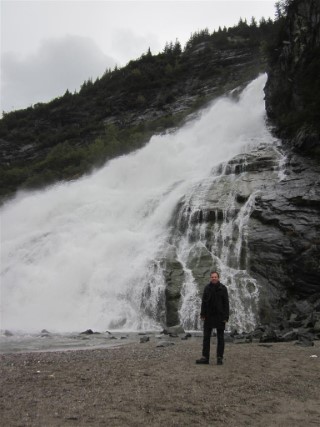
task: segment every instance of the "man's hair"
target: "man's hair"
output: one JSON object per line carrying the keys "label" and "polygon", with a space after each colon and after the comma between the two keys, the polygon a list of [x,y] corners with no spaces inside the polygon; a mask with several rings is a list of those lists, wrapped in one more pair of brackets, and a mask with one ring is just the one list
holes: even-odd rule
{"label": "man's hair", "polygon": [[217,274],[218,278],[220,278],[220,276],[218,272],[216,271],[211,271],[210,276],[213,274]]}

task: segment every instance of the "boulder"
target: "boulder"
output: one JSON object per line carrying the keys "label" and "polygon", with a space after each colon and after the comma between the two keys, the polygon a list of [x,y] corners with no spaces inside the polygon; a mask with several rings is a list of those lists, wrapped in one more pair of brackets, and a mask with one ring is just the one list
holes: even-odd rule
{"label": "boulder", "polygon": [[176,254],[174,249],[170,248],[167,254],[164,264],[164,274],[166,285],[165,294],[166,316],[166,323],[169,327],[175,325],[179,323],[179,310],[181,302],[181,290],[183,285],[184,279],[184,273],[183,268],[181,264],[176,258]]}
{"label": "boulder", "polygon": [[318,333],[316,334],[320,333],[320,319],[316,321],[313,328],[315,333]]}
{"label": "boulder", "polygon": [[168,347],[174,345],[174,343],[169,341],[163,341],[159,343],[155,346],[161,348],[161,347],[165,348],[163,347]]}
{"label": "boulder", "polygon": [[93,329],[87,329],[87,330],[80,333],[83,335],[90,335],[95,333],[91,330]]}
{"label": "boulder", "polygon": [[262,343],[278,342],[279,340],[276,331],[270,328],[267,328],[263,333],[261,337],[260,338],[259,342]]}
{"label": "boulder", "polygon": [[168,327],[162,331],[166,335],[173,335],[178,336],[180,334],[185,334],[185,332],[184,328],[180,325],[176,325],[174,326]]}
{"label": "boulder", "polygon": [[298,341],[295,342],[295,345],[297,345],[305,347],[309,347],[314,346],[314,342],[311,339],[300,337]]}
{"label": "boulder", "polygon": [[293,330],[291,331],[289,331],[281,335],[281,341],[286,342],[293,341],[298,339],[298,335],[297,331]]}

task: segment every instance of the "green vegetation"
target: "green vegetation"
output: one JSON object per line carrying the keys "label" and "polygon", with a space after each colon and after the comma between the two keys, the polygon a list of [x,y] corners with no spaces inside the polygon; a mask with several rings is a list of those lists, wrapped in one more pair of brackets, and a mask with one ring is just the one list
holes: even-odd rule
{"label": "green vegetation", "polygon": [[137,126],[127,127],[120,129],[115,124],[106,125],[104,131],[92,142],[85,146],[73,146],[67,141],[55,145],[47,152],[46,156],[35,161],[31,161],[27,164],[23,161],[15,161],[13,166],[11,164],[0,167],[0,192],[4,195],[12,193],[18,188],[39,188],[53,183],[57,181],[76,179],[95,168],[102,166],[106,161],[123,154],[139,148],[145,144],[157,131],[173,127],[185,116],[181,114],[177,114],[173,116],[162,117],[157,120],[145,122]]}
{"label": "green vegetation", "polygon": [[179,41],[167,43],[162,53],[154,56],[149,50],[139,58],[131,61],[124,67],[106,71],[103,76],[95,81],[89,80],[84,82],[79,92],[72,94],[68,91],[62,96],[47,103],[38,103],[26,109],[3,114],[0,124],[0,143],[2,147],[0,175],[1,180],[0,197],[9,195],[19,188],[36,188],[62,180],[75,179],[117,156],[127,153],[144,145],[152,135],[180,126],[189,114],[223,92],[251,79],[264,69],[269,45],[274,41],[276,23],[262,19],[258,24],[253,17],[250,24],[240,18],[239,24],[231,28],[224,28],[212,33],[207,29],[192,34],[183,50]]}
{"label": "green vegetation", "polygon": [[[315,138],[320,135],[320,57],[319,32],[319,25],[306,14],[313,12],[314,16],[319,16],[320,10],[320,2],[310,0],[305,2],[294,0],[283,0],[277,3],[277,19],[276,23],[277,29],[276,36],[273,41],[268,47],[268,54],[271,72],[270,77],[272,84],[269,103],[272,107],[272,118],[276,124],[280,135],[291,140],[301,132],[311,135]],[[317,146],[311,145],[310,150],[315,154],[320,154]],[[307,146],[304,145],[304,150],[308,151]]]}

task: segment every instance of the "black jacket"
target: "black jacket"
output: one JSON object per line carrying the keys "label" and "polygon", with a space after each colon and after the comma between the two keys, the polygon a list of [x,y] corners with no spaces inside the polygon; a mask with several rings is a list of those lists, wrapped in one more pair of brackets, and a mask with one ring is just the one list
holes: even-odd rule
{"label": "black jacket", "polygon": [[225,321],[229,321],[229,301],[227,288],[221,283],[213,284],[210,282],[204,289],[202,300],[201,309],[201,317],[205,317],[205,323],[209,326],[216,328],[225,328]]}

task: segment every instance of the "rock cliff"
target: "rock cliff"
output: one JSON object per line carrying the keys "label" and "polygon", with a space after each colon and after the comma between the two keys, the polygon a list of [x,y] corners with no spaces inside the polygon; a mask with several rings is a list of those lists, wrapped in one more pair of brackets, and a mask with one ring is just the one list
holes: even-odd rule
{"label": "rock cliff", "polygon": [[278,135],[287,140],[290,147],[305,154],[320,155],[320,58],[320,2],[316,0],[294,0],[288,2],[286,17],[282,17],[282,27],[277,40],[270,53],[270,58],[268,74],[268,81],[265,89],[266,99],[266,108],[268,115],[277,128]]}
{"label": "rock cliff", "polygon": [[[282,145],[262,145],[250,153],[238,156],[218,171],[219,179],[214,175],[200,188],[196,189],[193,197],[180,203],[173,221],[173,232],[170,249],[165,261],[167,286],[167,324],[176,324],[181,314],[181,305],[183,286],[191,273],[201,295],[212,268],[220,271],[234,301],[240,296],[242,307],[234,307],[230,322],[231,326],[240,323],[245,330],[250,330],[258,322],[288,329],[293,316],[306,321],[314,312],[320,310],[320,225],[319,218],[320,204],[319,165],[298,155],[288,155]],[[194,328],[197,324],[197,318],[193,318],[185,325]],[[187,240],[188,249],[183,257],[181,248]]]}
{"label": "rock cliff", "polygon": [[286,3],[286,16],[282,18],[283,22],[276,46],[271,54],[268,75],[268,80],[265,88],[267,113],[278,135],[282,138],[287,155],[285,167],[286,179],[278,183],[275,188],[276,199],[264,195],[258,199],[252,217],[254,227],[250,239],[251,255],[254,262],[251,267],[255,275],[261,278],[262,282],[270,282],[268,288],[285,289],[284,294],[278,293],[278,305],[282,305],[282,312],[286,312],[285,319],[291,316],[301,316],[319,309],[320,281],[320,229],[319,165],[320,143],[320,4],[318,0],[293,0]]}

